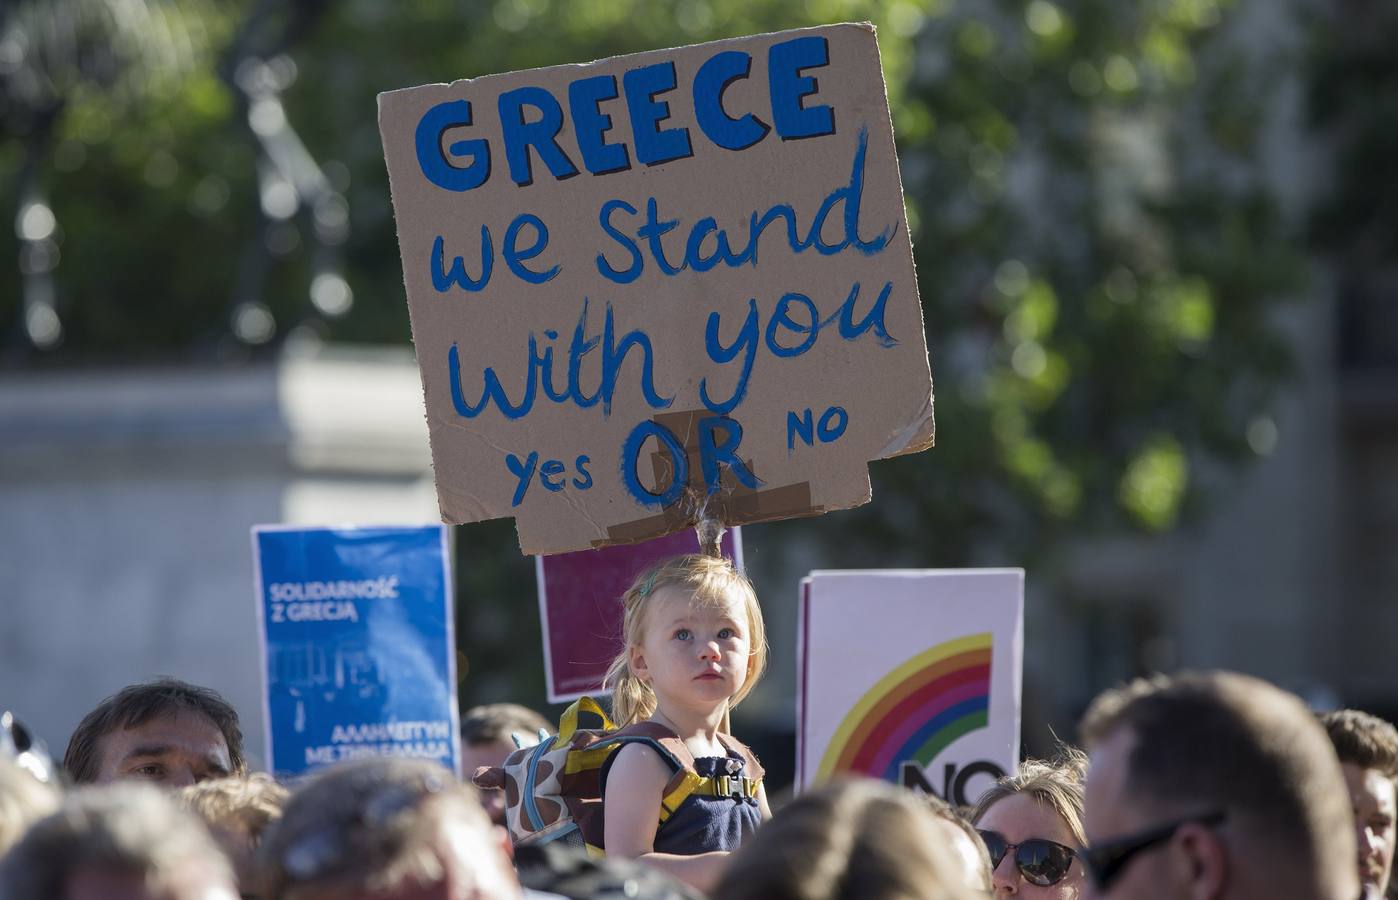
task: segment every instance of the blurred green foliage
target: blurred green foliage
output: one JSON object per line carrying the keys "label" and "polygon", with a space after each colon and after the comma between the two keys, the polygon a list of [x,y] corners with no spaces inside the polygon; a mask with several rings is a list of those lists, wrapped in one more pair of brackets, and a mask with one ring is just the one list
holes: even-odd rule
{"label": "blurred green foliage", "polygon": [[[875,504],[850,531],[868,541],[842,544],[851,559],[894,546],[893,562],[961,564],[991,546],[1000,560],[1032,560],[1067,530],[1105,530],[1126,524],[1150,532],[1169,530],[1204,499],[1200,474],[1218,460],[1237,462],[1255,454],[1245,437],[1250,424],[1266,417],[1271,390],[1288,371],[1287,345],[1270,327],[1273,311],[1303,280],[1303,254],[1280,216],[1261,162],[1269,88],[1292,58],[1248,52],[1224,26],[1232,7],[1207,0],[1160,0],[1131,4],[1091,0],[1031,3],[962,2],[928,19],[916,37],[902,133],[904,183],[916,234],[916,252],[942,427],[937,450],[881,467]],[[928,536],[921,546],[897,539],[913,530]]]}
{"label": "blurred green foliage", "polygon": [[[939,443],[933,451],[874,466],[874,504],[789,527],[823,546],[829,565],[962,565],[983,561],[1032,563],[1070,534],[1125,526],[1155,533],[1173,528],[1207,496],[1206,471],[1252,456],[1247,435],[1266,419],[1271,393],[1289,369],[1285,344],[1271,327],[1273,309],[1301,286],[1303,253],[1283,222],[1260,160],[1270,89],[1291,59],[1244,51],[1223,0],[805,0],[399,0],[344,0],[303,5],[286,53],[295,77],[283,94],[286,116],[349,204],[351,226],[342,264],[356,302],[343,318],[327,318],[310,303],[310,225],[296,218],[281,228],[262,296],[280,337],[304,327],[334,341],[408,341],[408,320],[375,114],[379,91],[818,23],[867,19],[877,24],[895,122],[938,401]],[[100,79],[67,83],[41,178],[59,224],[58,307],[66,328],[63,345],[42,353],[20,341],[18,279],[11,274],[0,296],[9,365],[163,359],[234,361],[274,350],[239,342],[229,330],[239,269],[266,236],[259,218],[257,152],[219,54],[261,2],[198,7],[193,59],[148,67],[179,77],[148,77],[139,91]],[[480,601],[461,631],[471,670],[500,670],[537,634],[533,612],[519,592],[533,581],[506,522],[461,532],[461,590]],[[0,191],[12,211],[26,142],[0,146]],[[2,114],[8,132],[23,136],[28,126],[12,93]],[[0,252],[13,260],[18,248],[7,229]]]}

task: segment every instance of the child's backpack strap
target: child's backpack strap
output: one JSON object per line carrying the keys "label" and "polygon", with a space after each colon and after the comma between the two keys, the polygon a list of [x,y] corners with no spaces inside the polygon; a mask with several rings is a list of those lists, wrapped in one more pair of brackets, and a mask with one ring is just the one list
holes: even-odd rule
{"label": "child's backpack strap", "polygon": [[753,782],[760,783],[765,776],[765,770],[751,750],[744,744],[730,734],[720,732],[717,736],[719,740],[727,749],[740,755],[744,762],[744,775]]}
{"label": "child's backpack strap", "polygon": [[654,722],[639,722],[618,730],[606,742],[614,749],[628,743],[640,743],[648,745],[658,753],[672,769],[672,775],[663,792],[659,820],[660,824],[665,823],[669,818],[691,794],[701,787],[705,780],[697,773],[693,756],[681,738],[669,728]]}
{"label": "child's backpack strap", "polygon": [[717,737],[729,754],[737,754],[743,761],[743,774],[719,774],[701,779],[693,792],[707,796],[727,798],[746,798],[757,799],[765,772],[750,749],[730,735],[723,733],[718,733]]}
{"label": "child's backpack strap", "polygon": [[736,798],[745,797],[755,799],[758,795],[765,771],[749,748],[731,735],[719,733],[718,738],[725,749],[738,755],[744,762],[743,775],[700,776],[696,770],[694,758],[682,739],[670,729],[653,722],[643,722],[618,730],[607,743],[620,739],[618,743],[641,742],[652,746],[670,765],[674,772],[664,791],[659,821],[662,826],[680,807],[689,796],[696,794],[713,797]]}

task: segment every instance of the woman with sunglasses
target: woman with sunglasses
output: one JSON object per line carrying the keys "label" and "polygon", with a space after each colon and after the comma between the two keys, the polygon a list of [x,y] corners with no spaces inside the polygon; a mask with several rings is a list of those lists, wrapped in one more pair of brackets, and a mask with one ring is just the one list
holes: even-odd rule
{"label": "woman with sunglasses", "polygon": [[1002,777],[979,798],[970,817],[987,846],[993,870],[993,888],[995,897],[1021,896],[1029,900],[1076,900],[1084,888],[1084,872],[1075,848],[1085,844],[1083,825],[1083,780],[1087,759],[1080,750],[1064,747],[1057,761],[1026,760],[1015,775]]}

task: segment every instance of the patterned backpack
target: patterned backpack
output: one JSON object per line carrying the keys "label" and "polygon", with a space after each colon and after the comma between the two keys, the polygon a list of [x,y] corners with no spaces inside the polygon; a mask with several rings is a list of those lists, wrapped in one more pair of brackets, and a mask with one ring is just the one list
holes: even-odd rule
{"label": "patterned backpack", "polygon": [[513,752],[500,767],[480,767],[471,778],[482,789],[503,789],[506,793],[506,823],[513,843],[519,846],[557,841],[586,848],[591,855],[604,855],[604,828],[601,771],[609,756],[626,743],[643,743],[653,748],[674,770],[662,796],[659,824],[661,828],[688,797],[695,794],[728,797],[757,797],[764,771],[748,748],[724,733],[718,737],[725,747],[742,755],[746,775],[706,777],[697,774],[693,756],[677,734],[657,723],[641,722],[618,730],[591,697],[583,697],[570,706],[561,718],[558,735]]}

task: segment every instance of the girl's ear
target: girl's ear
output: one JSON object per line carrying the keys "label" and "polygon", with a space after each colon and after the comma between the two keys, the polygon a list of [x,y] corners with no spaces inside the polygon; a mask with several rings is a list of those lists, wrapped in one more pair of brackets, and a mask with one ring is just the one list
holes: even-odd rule
{"label": "girl's ear", "polygon": [[645,661],[643,648],[634,644],[629,646],[628,651],[629,655],[628,660],[632,672],[642,683],[649,683],[649,677],[648,668]]}

